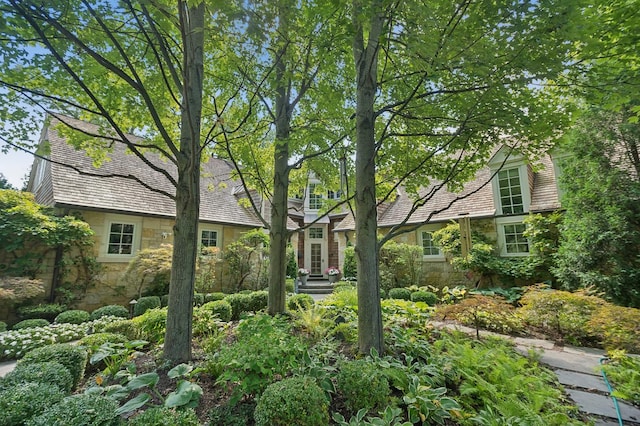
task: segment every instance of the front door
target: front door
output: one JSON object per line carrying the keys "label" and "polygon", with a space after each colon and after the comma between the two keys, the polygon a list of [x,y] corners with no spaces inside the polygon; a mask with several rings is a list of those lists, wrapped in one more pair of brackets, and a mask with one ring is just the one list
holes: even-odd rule
{"label": "front door", "polygon": [[327,227],[323,224],[318,224],[307,229],[306,233],[305,256],[305,267],[309,269],[311,275],[322,275],[327,266],[327,255],[326,251],[328,246],[326,241],[327,235]]}
{"label": "front door", "polygon": [[311,256],[310,263],[310,273],[313,275],[319,275],[323,273],[322,268],[322,244],[318,243],[311,243],[310,247],[311,251],[310,256]]}

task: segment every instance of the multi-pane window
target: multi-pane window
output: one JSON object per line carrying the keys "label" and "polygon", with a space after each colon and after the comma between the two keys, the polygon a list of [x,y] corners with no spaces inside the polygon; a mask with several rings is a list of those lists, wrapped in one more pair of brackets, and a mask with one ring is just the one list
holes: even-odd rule
{"label": "multi-pane window", "polygon": [[201,233],[201,247],[217,247],[218,243],[218,233],[217,231],[209,230],[202,230]]}
{"label": "multi-pane window", "polygon": [[309,209],[312,210],[317,210],[322,208],[323,200],[323,198],[321,194],[319,194],[315,193],[315,192],[317,185],[315,184],[309,184]]}
{"label": "multi-pane window", "polygon": [[134,234],[135,224],[119,223],[110,223],[109,240],[107,251],[108,254],[132,254],[133,252]]}
{"label": "multi-pane window", "polygon": [[423,252],[423,256],[440,256],[440,249],[435,243],[432,237],[432,233],[427,231],[422,231],[421,235]]}
{"label": "multi-pane window", "polygon": [[524,206],[522,190],[518,168],[513,168],[511,169],[501,170],[498,174],[499,195],[503,214],[518,214],[524,212]]}
{"label": "multi-pane window", "polygon": [[521,224],[509,224],[503,225],[505,241],[505,250],[507,254],[514,254],[529,253],[529,244],[527,239],[524,235],[526,228],[525,224],[519,223]]}
{"label": "multi-pane window", "polygon": [[323,228],[319,227],[311,227],[313,228],[309,228],[309,238],[314,239],[322,239],[323,237]]}

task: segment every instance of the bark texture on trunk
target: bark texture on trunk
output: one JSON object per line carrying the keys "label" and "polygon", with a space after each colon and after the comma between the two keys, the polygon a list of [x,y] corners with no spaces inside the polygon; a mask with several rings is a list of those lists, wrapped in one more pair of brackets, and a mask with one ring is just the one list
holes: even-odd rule
{"label": "bark texture on trunk", "polygon": [[[356,218],[356,249],[358,280],[358,339],[360,352],[366,354],[374,347],[379,353],[383,352],[383,336],[379,286],[377,231],[377,208],[375,178],[375,157],[376,153],[375,138],[375,121],[374,106],[377,83],[378,40],[382,32],[383,16],[376,13],[371,17],[368,39],[365,47],[364,32],[361,19],[356,15],[361,8],[358,1],[354,1],[354,22],[355,33],[353,47],[356,73],[357,93],[356,116],[356,189],[355,194]],[[375,1],[375,10],[380,9],[380,1]]]}
{"label": "bark texture on trunk", "polygon": [[199,217],[200,195],[200,141],[203,85],[204,13],[204,2],[196,5],[181,1],[179,5],[180,21],[183,34],[183,94],[181,110],[181,122],[180,151],[177,157],[178,177],[178,186],[176,190],[176,218],[173,230],[174,240],[171,277],[164,349],[164,358],[176,363],[191,361],[191,355],[193,300],[198,238],[197,232]]}

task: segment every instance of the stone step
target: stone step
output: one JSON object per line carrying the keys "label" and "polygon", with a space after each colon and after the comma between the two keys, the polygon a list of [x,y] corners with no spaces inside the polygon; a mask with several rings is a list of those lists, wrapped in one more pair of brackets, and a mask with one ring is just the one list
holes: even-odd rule
{"label": "stone step", "polygon": [[312,288],[306,287],[308,288],[299,288],[298,291],[299,293],[310,294],[331,294],[333,290],[331,289],[322,288],[318,288],[310,287]]}

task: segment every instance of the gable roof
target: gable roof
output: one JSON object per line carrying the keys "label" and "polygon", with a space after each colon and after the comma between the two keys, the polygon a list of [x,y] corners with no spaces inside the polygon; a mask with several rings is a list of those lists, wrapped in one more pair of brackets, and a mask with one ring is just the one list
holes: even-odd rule
{"label": "gable roof", "polygon": [[[175,217],[175,202],[169,197],[144,187],[141,183],[129,178],[109,176],[114,175],[134,176],[146,184],[170,194],[175,194],[175,188],[163,174],[153,170],[134,154],[126,152],[125,144],[115,143],[112,151],[108,156],[110,160],[103,162],[99,168],[94,168],[90,157],[83,151],[74,149],[55,128],[63,122],[86,133],[99,134],[99,126],[64,116],[52,117],[40,140],[49,142],[51,162],[47,162],[46,177],[38,188],[33,188],[33,170],[29,188],[35,191],[36,199],[43,204],[65,208],[77,208],[129,214]],[[200,220],[204,222],[262,227],[263,225],[250,208],[241,207],[239,200],[246,197],[246,193],[237,191],[238,181],[232,178],[233,166],[224,160],[212,158],[201,165]],[[158,154],[147,153],[144,158],[170,172],[172,176],[177,177],[177,171],[173,162],[162,160]],[[94,174],[86,175],[62,164],[67,164],[78,170]],[[133,141],[141,141],[140,137],[130,136]]]}

